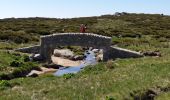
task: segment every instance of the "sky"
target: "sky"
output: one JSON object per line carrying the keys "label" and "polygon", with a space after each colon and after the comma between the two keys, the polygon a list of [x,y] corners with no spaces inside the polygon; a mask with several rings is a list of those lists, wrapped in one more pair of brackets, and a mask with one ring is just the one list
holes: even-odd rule
{"label": "sky", "polygon": [[9,18],[13,17],[17,18],[34,17],[41,17],[60,18],[67,18],[80,17],[97,16],[107,14],[113,14],[116,12],[120,12],[139,13],[147,13],[156,14],[154,13],[161,14],[170,15],[170,0],[0,0],[0,18]]}

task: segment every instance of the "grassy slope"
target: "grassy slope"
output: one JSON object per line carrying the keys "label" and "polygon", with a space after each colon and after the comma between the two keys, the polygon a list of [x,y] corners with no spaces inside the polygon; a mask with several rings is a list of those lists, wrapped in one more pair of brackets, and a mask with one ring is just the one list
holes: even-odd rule
{"label": "grassy slope", "polygon": [[169,38],[170,38],[170,17],[168,16],[157,15],[143,14],[127,14],[119,16],[109,15],[108,15],[96,17],[79,18],[65,19],[59,19],[39,18],[31,18],[11,19],[6,19],[0,20],[0,39],[3,40],[9,40],[18,43],[25,43],[32,42],[32,41],[36,42],[40,39],[37,38],[41,35],[56,33],[69,32],[79,32],[79,25],[83,23],[88,25],[87,26],[88,28],[87,32],[89,32],[110,36],[116,36],[121,35],[125,37],[136,37],[136,35],[141,35],[139,34],[146,35],[153,35],[153,37],[158,38],[162,37]]}
{"label": "grassy slope", "polygon": [[[131,98],[129,93],[133,93],[135,91],[144,91],[148,89],[149,88],[155,87],[157,86],[166,87],[170,85],[170,67],[169,69],[170,64],[170,60],[169,55],[165,55],[165,56],[158,58],[153,58],[149,57],[134,59],[128,59],[116,60],[114,64],[112,65],[116,67],[113,69],[108,69],[105,67],[106,63],[101,63],[92,68],[87,68],[82,72],[78,74],[70,79],[65,79],[61,77],[47,76],[43,76],[36,78],[24,78],[12,80],[11,79],[10,84],[15,83],[20,84],[15,87],[16,88],[11,88],[4,90],[3,89],[0,93],[1,97],[0,98],[3,99],[10,99],[14,98],[17,100],[28,99],[28,100],[32,98],[33,99],[55,100],[57,98],[62,100],[65,99],[69,100],[72,99],[101,99],[106,97],[107,96],[111,96],[118,100],[126,98]],[[167,53],[170,53],[170,50],[168,49]]]}
{"label": "grassy slope", "polygon": [[0,51],[0,56],[1,54],[0,59],[0,74],[3,73],[8,73],[14,68],[10,67],[9,66],[9,61],[13,60],[14,58],[15,57],[9,54],[9,53],[2,51]]}
{"label": "grassy slope", "polygon": [[[149,88],[158,86],[165,87],[170,84],[170,73],[169,75],[170,67],[169,69],[170,64],[170,60],[169,56],[170,52],[170,49],[162,47],[163,48],[159,48],[163,56],[159,58],[149,57],[142,58],[136,59],[129,59],[117,60],[113,66],[115,66],[115,69],[109,69],[105,68],[106,63],[101,63],[97,65],[93,69],[88,68],[83,72],[68,80],[66,80],[63,78],[59,78],[51,76],[42,76],[38,78],[32,79],[34,78],[26,78],[16,79],[8,82],[12,84],[18,84],[12,88],[7,88],[1,91],[0,95],[1,95],[0,99],[4,100],[5,99],[11,99],[15,98],[19,100],[26,99],[36,98],[39,99],[49,99],[49,100],[58,98],[62,99],[76,99],[80,98],[89,99],[99,99],[104,98],[107,96],[111,96],[117,99],[131,98],[130,95],[134,91],[143,91]],[[1,52],[1,61],[3,66],[8,66],[9,62],[6,62],[15,59],[11,55],[7,53]],[[133,47],[133,49],[137,49],[143,48],[145,51],[145,48],[151,50],[151,48],[154,50],[159,49],[152,46],[140,46],[135,46],[135,47],[130,45],[129,48]],[[163,94],[158,98],[164,98],[169,99],[168,94]],[[10,69],[1,68],[5,71]],[[10,66],[6,68],[11,68]]]}
{"label": "grassy slope", "polygon": [[156,96],[156,100],[169,100],[170,96],[170,91],[169,93],[165,93],[160,95],[157,97]]}

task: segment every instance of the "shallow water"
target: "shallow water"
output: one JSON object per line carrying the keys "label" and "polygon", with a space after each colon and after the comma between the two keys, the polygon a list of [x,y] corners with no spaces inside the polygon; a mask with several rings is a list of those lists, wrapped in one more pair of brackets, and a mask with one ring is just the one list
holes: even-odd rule
{"label": "shallow water", "polygon": [[82,64],[78,65],[80,66],[74,66],[66,67],[58,68],[60,69],[53,74],[56,76],[61,76],[65,74],[72,73],[76,73],[82,70],[85,66],[92,65],[96,64],[97,63],[96,60],[94,52],[90,51],[86,51],[88,52],[84,52],[86,53],[84,54],[86,57]]}

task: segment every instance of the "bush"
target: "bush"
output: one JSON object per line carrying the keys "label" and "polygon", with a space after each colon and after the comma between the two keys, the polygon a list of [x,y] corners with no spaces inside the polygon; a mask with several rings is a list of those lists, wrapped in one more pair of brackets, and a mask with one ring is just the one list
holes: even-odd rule
{"label": "bush", "polygon": [[69,79],[73,77],[74,76],[76,75],[72,73],[67,73],[69,74],[64,74],[63,77],[65,79]]}
{"label": "bush", "polygon": [[12,75],[15,77],[25,77],[30,71],[34,69],[35,70],[40,70],[40,68],[35,64],[31,62],[26,62],[28,63],[25,63],[22,65],[23,66],[16,69],[12,72]]}
{"label": "bush", "polygon": [[20,83],[16,82],[9,83],[9,81],[5,80],[0,80],[0,90],[2,90],[6,88],[11,88],[17,85],[20,85]]}
{"label": "bush", "polygon": [[12,73],[8,74],[1,74],[0,76],[0,80],[10,80],[14,78],[23,77],[25,77],[30,71],[34,69],[35,70],[39,70],[41,69],[37,66],[35,66],[37,65],[31,62],[26,62],[28,63],[24,63],[21,65],[23,66],[15,69],[14,69]]}
{"label": "bush", "polygon": [[11,62],[10,61],[10,66],[15,67],[20,67],[23,63],[19,61],[15,60]]}
{"label": "bush", "polygon": [[9,80],[13,78],[13,75],[11,74],[1,74],[0,76],[0,80]]}
{"label": "bush", "polygon": [[5,80],[0,80],[0,86],[10,87],[11,86],[9,82]]}
{"label": "bush", "polygon": [[12,73],[13,76],[16,77],[22,77],[26,75],[28,71],[24,68],[17,68],[19,69],[15,69]]}
{"label": "bush", "polygon": [[22,57],[24,62],[26,62],[30,61],[29,56],[25,55],[22,56],[24,57]]}

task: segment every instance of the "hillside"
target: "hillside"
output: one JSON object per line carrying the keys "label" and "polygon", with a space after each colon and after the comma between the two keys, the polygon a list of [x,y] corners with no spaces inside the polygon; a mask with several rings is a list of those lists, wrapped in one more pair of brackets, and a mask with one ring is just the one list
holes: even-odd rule
{"label": "hillside", "polygon": [[[118,13],[115,15],[106,15],[91,17],[87,17],[66,19],[44,18],[16,18],[0,19],[0,79],[8,78],[13,80],[0,80],[0,100],[16,100],[28,100],[32,99],[43,100],[54,100],[58,99],[63,100],[73,100],[77,99],[98,100],[98,99],[105,100],[170,100],[170,16],[159,14],[144,14],[122,13]],[[27,55],[16,52],[6,51],[16,48],[22,47],[39,43],[39,35],[46,35],[56,33],[75,32],[79,32],[79,27],[82,23],[87,25],[87,32],[108,36],[112,37],[112,44],[125,48],[137,51],[145,52],[150,51],[157,51],[161,53],[161,57],[156,57],[148,56],[140,58],[121,59],[111,60],[107,62],[101,62],[96,65],[87,67],[81,72],[77,74],[69,74],[62,77],[56,77],[48,74],[40,76],[36,78],[16,78],[33,69],[37,69],[41,64],[34,62],[27,62]]]}
{"label": "hillside", "polygon": [[97,17],[86,17],[82,18],[62,19],[42,18],[22,18],[14,19],[16,18],[2,19],[0,21],[0,33],[1,31],[0,39],[3,40],[9,40],[13,41],[17,43],[26,43],[32,41],[38,41],[38,36],[41,35],[45,35],[54,33],[73,32],[79,32],[79,28],[80,24],[87,24],[88,29],[87,32],[89,32],[101,34],[109,36],[120,36],[120,35],[124,37],[136,37],[140,35],[153,35],[153,37],[157,38],[162,37],[166,38],[170,38],[170,33],[169,35],[170,29],[170,17],[168,16],[161,15],[157,14],[153,15],[145,14],[137,14],[121,13],[118,15],[105,15]]}

